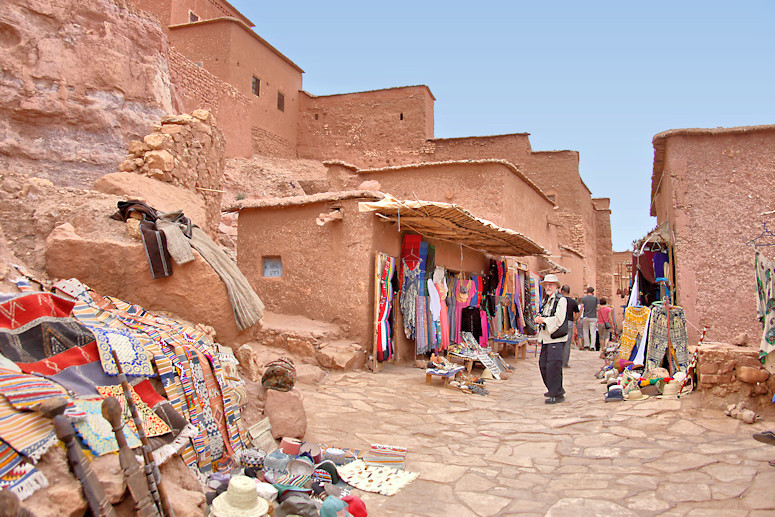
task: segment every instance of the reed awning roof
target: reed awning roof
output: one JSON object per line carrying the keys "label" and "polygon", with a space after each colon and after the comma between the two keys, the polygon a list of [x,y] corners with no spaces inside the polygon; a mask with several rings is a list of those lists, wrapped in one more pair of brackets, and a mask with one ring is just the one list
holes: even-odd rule
{"label": "reed awning roof", "polygon": [[394,222],[407,229],[428,237],[457,243],[479,251],[501,256],[516,256],[547,255],[548,251],[529,238],[513,230],[501,227],[487,220],[477,217],[455,204],[414,200],[401,200],[390,197],[378,201],[359,203],[359,211],[364,212],[373,211],[380,217]]}

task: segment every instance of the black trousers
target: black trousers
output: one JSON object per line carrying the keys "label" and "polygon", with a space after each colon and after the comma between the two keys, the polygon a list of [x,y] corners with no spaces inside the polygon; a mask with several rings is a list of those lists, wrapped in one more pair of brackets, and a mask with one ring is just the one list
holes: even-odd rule
{"label": "black trousers", "polygon": [[563,363],[565,342],[542,344],[539,359],[539,366],[542,378],[550,397],[554,397],[564,395],[565,391],[562,386],[563,382],[563,372],[562,367]]}

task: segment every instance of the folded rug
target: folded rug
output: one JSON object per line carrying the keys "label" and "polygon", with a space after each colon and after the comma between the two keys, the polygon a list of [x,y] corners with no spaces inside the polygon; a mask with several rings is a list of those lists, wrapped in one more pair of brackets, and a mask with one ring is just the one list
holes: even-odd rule
{"label": "folded rug", "polygon": [[17,495],[21,501],[32,495],[37,490],[48,486],[48,481],[44,474],[40,472],[31,464],[27,463],[23,463],[23,458],[10,447],[7,443],[0,441],[0,490],[9,490]]}
{"label": "folded rug", "polygon": [[0,396],[0,438],[10,445],[14,450],[35,462],[53,445],[58,443],[51,421],[33,411],[19,411],[10,404],[4,396]]}

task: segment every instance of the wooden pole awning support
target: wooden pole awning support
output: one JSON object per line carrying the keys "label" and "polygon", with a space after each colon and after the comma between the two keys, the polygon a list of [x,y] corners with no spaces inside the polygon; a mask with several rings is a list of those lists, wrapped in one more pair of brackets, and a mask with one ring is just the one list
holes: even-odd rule
{"label": "wooden pole awning support", "polygon": [[516,231],[501,227],[489,221],[477,217],[457,205],[445,203],[414,200],[401,201],[388,197],[379,201],[358,203],[360,212],[373,211],[380,217],[403,225],[430,238],[437,238],[457,243],[477,250],[495,255],[511,256],[549,255],[548,251],[532,240]]}

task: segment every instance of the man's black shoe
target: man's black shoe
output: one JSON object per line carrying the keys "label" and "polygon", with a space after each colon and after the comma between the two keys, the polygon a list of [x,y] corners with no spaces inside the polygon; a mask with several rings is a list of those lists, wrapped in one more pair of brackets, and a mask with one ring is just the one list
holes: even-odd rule
{"label": "man's black shoe", "polygon": [[[544,394],[545,395],[543,396],[548,398],[550,395],[549,391]],[[565,393],[566,393],[564,389],[562,392],[563,397]]]}
{"label": "man's black shoe", "polygon": [[554,397],[550,397],[545,400],[545,404],[555,404],[563,402],[566,398],[562,395]]}

